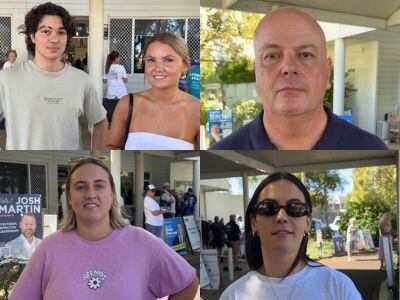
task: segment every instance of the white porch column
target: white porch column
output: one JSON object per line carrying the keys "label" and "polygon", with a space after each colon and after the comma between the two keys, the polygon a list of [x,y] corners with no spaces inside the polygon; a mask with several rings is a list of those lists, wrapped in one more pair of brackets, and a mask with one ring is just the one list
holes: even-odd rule
{"label": "white porch column", "polygon": [[196,221],[199,221],[200,211],[200,197],[199,199],[200,193],[200,158],[197,160],[193,160],[193,187],[192,185],[194,195],[195,195],[197,200],[195,209],[194,216]]}
{"label": "white porch column", "polygon": [[102,60],[103,52],[103,24],[104,4],[103,0],[89,0],[89,29],[88,52],[88,72],[94,85],[100,101],[103,97],[103,85],[102,81],[103,71],[103,58]]}
{"label": "white porch column", "polygon": [[334,71],[333,104],[333,113],[339,115],[343,115],[344,111],[345,81],[345,40],[341,38],[335,40],[335,50]]}
{"label": "white porch column", "polygon": [[111,171],[114,181],[117,198],[119,201],[121,194],[121,151],[119,150],[112,150],[110,151],[111,163]]}
{"label": "white porch column", "polygon": [[143,220],[144,204],[142,192],[143,192],[144,180],[144,156],[143,152],[140,151],[135,153],[135,189],[135,225],[141,227],[143,226]]}
{"label": "white porch column", "polygon": [[248,177],[247,172],[243,172],[242,175],[243,196],[243,219],[246,212],[247,206],[249,202],[249,194]]}

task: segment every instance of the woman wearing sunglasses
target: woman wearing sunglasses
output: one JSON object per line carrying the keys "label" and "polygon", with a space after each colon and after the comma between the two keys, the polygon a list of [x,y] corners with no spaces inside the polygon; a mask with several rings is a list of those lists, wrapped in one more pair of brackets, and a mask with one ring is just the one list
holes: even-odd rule
{"label": "woman wearing sunglasses", "polygon": [[198,286],[195,269],[165,243],[143,229],[131,226],[121,213],[121,207],[118,200],[112,175],[108,167],[96,158],[89,157],[78,161],[70,170],[66,182],[67,213],[60,225],[60,230],[46,237],[37,248],[17,282],[10,298],[12,300],[42,300],[52,299],[65,300],[74,299],[78,300],[97,299],[155,299],[170,295],[169,299],[191,299],[195,297]]}
{"label": "woman wearing sunglasses", "polygon": [[246,254],[250,271],[227,288],[222,294],[220,299],[313,299],[331,299],[356,300],[362,298],[350,279],[342,273],[311,260],[306,254],[308,240],[312,217],[312,207],[310,195],[301,181],[291,174],[287,173],[273,173],[261,182],[255,191],[246,211],[245,222]]}

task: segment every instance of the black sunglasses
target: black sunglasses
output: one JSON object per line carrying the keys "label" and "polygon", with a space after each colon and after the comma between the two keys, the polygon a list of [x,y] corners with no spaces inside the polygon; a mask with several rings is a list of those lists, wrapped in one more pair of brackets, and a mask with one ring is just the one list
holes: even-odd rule
{"label": "black sunglasses", "polygon": [[151,192],[155,192],[157,190],[155,189],[150,189]]}
{"label": "black sunglasses", "polygon": [[297,199],[290,199],[286,205],[279,205],[277,201],[270,199],[266,199],[257,203],[254,208],[254,212],[261,215],[268,216],[272,216],[277,214],[282,207],[288,216],[295,217],[301,217],[310,214],[312,210],[304,203]]}

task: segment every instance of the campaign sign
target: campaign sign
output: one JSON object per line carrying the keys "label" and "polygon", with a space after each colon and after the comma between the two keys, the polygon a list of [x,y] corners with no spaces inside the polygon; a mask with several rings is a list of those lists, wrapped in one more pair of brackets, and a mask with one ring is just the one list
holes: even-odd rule
{"label": "campaign sign", "polygon": [[195,221],[194,216],[190,215],[191,216],[184,216],[183,219],[188,233],[189,239],[191,246],[192,250],[199,250],[200,248],[200,237],[199,232],[196,225]]}
{"label": "campaign sign", "polygon": [[201,255],[200,256],[200,281],[199,279],[200,284],[200,288],[203,288],[211,284],[203,259]]}
{"label": "campaign sign", "polygon": [[208,117],[209,131],[208,129],[209,136],[216,135],[217,135],[221,138],[224,138],[233,132],[233,112],[229,110],[208,110]]}
{"label": "campaign sign", "polygon": [[[203,287],[205,289],[218,289],[220,285],[220,274],[219,261],[218,256],[217,249],[201,249],[201,254],[205,267],[210,283],[211,284]],[[201,276],[202,277],[206,275]]]}
{"label": "campaign sign", "polygon": [[346,251],[345,248],[343,241],[343,236],[341,234],[337,234],[332,237],[332,240],[334,248],[334,254],[336,255],[344,253]]}
{"label": "campaign sign", "polygon": [[178,253],[181,255],[186,255],[187,253],[186,245],[185,240],[185,230],[182,218],[181,217],[178,217],[174,218],[164,218],[165,240],[166,243],[173,249]]}
{"label": "campaign sign", "polygon": [[26,214],[33,214],[36,221],[36,230],[33,235],[38,238],[42,238],[42,204],[41,206],[42,199],[41,195],[37,194],[0,194],[0,247],[4,246],[8,242],[18,237],[21,233],[19,224],[22,217]]}
{"label": "campaign sign", "polygon": [[367,229],[362,229],[361,231],[360,229],[361,243],[362,247],[366,249],[373,249],[375,248],[371,234],[369,230]]}

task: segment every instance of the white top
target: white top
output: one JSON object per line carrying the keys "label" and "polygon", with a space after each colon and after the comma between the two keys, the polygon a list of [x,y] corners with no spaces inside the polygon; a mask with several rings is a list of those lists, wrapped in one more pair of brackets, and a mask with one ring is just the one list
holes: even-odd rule
{"label": "white top", "polygon": [[30,60],[15,64],[13,68],[0,73],[0,115],[6,119],[6,150],[77,150],[81,148],[80,139],[80,127],[79,118],[84,115],[89,124],[93,125],[103,120],[106,116],[106,112],[91,80],[86,73],[66,63],[63,69],[55,72],[51,72],[41,69]]}
{"label": "white top", "polygon": [[125,69],[123,65],[117,64],[111,64],[110,68],[108,73],[103,75],[103,79],[107,79],[107,98],[116,98],[120,99],[124,96],[128,94],[125,85],[123,81],[123,78],[127,79],[127,74]]}
{"label": "white top", "polygon": [[301,271],[289,276],[284,279],[265,276],[256,271],[251,271],[230,285],[221,295],[220,300],[265,299],[277,300],[302,299],[335,300],[360,300],[362,299],[353,282],[344,274],[338,271],[325,266],[317,267],[312,267],[307,264]]}
{"label": "white top", "polygon": [[9,69],[13,68],[13,63],[9,62],[11,61],[6,61],[3,66],[3,70]]}
{"label": "white top", "polygon": [[194,150],[194,145],[186,141],[162,135],[152,133],[144,132],[130,132],[127,139],[125,146],[125,150]]}
{"label": "white top", "polygon": [[145,220],[146,218],[145,223],[155,226],[163,226],[163,216],[162,214],[155,216],[150,212],[153,211],[157,211],[161,210],[159,205],[155,200],[148,196],[145,196],[144,201],[144,206]]}
{"label": "white top", "polygon": [[33,240],[30,244],[28,241],[23,235],[24,234],[20,234],[18,237],[11,241],[6,244],[5,247],[10,247],[10,252],[12,257],[17,258],[30,258],[33,253],[39,245],[41,241],[41,239],[34,237],[33,236]]}

